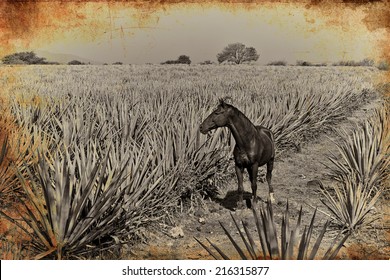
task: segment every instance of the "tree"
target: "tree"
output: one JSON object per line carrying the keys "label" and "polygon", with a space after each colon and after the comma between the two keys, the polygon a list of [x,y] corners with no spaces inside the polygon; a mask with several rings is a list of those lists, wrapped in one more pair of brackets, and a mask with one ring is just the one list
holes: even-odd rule
{"label": "tree", "polygon": [[226,61],[228,62],[232,62],[236,64],[241,64],[245,62],[256,61],[258,60],[259,56],[257,53],[256,49],[252,47],[247,47],[243,44],[241,43],[232,43],[234,44],[230,44],[226,47],[225,47],[223,51],[217,55],[218,63],[222,63]]}
{"label": "tree", "polygon": [[16,53],[3,57],[2,60],[3,64],[48,64],[50,63],[46,61],[46,58],[42,58],[37,56],[34,52],[18,52],[20,53]]}
{"label": "tree", "polygon": [[191,61],[189,56],[184,55],[180,55],[178,59],[177,60],[178,64],[189,64],[187,65],[191,64]]}

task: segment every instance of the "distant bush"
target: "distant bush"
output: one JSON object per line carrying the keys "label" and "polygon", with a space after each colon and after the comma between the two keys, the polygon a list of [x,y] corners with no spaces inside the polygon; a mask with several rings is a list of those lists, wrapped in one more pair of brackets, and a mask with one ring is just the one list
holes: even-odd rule
{"label": "distant bush", "polygon": [[388,62],[386,61],[382,61],[378,63],[377,68],[380,70],[386,71],[390,70],[390,66]]}
{"label": "distant bush", "polygon": [[370,67],[374,66],[375,63],[374,60],[366,58],[367,59],[362,59],[364,60],[360,61],[360,66],[365,66]]}
{"label": "distant bush", "polygon": [[360,66],[371,67],[375,64],[373,60],[367,58],[360,61],[349,60],[347,61],[341,61],[331,64],[334,66]]}
{"label": "distant bush", "polygon": [[307,66],[322,67],[327,66],[327,63],[324,62],[320,63],[312,63],[307,61],[299,60],[296,62],[297,67],[298,66]]}
{"label": "distant bush", "polygon": [[177,60],[179,64],[191,64],[191,62],[190,57],[185,55],[180,55],[182,56],[179,56],[178,60]]}
{"label": "distant bush", "polygon": [[287,62],[285,61],[280,60],[278,61],[273,61],[268,63],[267,65],[278,66],[286,66],[287,64]]}
{"label": "distant bush", "polygon": [[201,65],[211,65],[215,63],[209,60],[207,60],[203,62],[198,63]]}
{"label": "distant bush", "polygon": [[123,65],[123,63],[121,62],[114,62],[113,65]]}
{"label": "distant bush", "polygon": [[160,64],[189,64],[187,65],[191,64],[191,61],[189,56],[185,55],[180,55],[177,60],[169,60],[162,63]]}
{"label": "distant bush", "polygon": [[165,64],[177,64],[179,63],[175,60],[170,60],[160,63],[164,65]]}
{"label": "distant bush", "polygon": [[313,64],[309,62],[300,60],[299,59],[296,63],[297,66],[313,66]]}
{"label": "distant bush", "polygon": [[69,62],[68,61],[68,65],[84,65],[86,64],[82,62],[77,60],[73,60]]}

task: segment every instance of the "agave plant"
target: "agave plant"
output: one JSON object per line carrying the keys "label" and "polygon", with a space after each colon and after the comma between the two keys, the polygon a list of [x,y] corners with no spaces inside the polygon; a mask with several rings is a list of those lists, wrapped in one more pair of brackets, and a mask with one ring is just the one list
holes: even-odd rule
{"label": "agave plant", "polygon": [[333,217],[341,226],[345,227],[349,230],[371,223],[375,218],[370,213],[386,187],[386,183],[389,179],[390,154],[390,131],[386,125],[389,119],[388,112],[384,108],[376,111],[374,117],[366,121],[362,127],[353,131],[352,136],[343,135],[343,140],[336,144],[341,154],[341,160],[334,155],[329,156],[332,165],[328,165],[331,171],[331,176],[336,179],[337,183],[325,188],[325,187],[320,188],[325,198],[322,201],[331,213]]}
{"label": "agave plant", "polygon": [[323,203],[331,213],[335,221],[342,227],[350,231],[352,231],[360,227],[371,223],[377,218],[376,215],[370,215],[375,205],[382,193],[374,188],[368,188],[358,181],[356,177],[349,179],[342,184],[335,184],[328,188],[322,187],[321,191],[325,198],[321,200]]}
{"label": "agave plant", "polygon": [[389,113],[384,106],[382,109],[377,109],[373,117],[363,123],[363,127],[357,127],[350,136],[345,133],[340,133],[342,141],[335,143],[341,155],[341,161],[337,155],[332,154],[329,158],[332,164],[327,166],[331,169],[331,174],[337,181],[342,182],[348,181],[352,175],[362,184],[369,188],[377,187],[378,183],[386,181],[389,175],[389,171],[390,159],[389,155],[390,151],[390,131],[387,125],[389,120]]}
{"label": "agave plant", "polygon": [[[25,211],[18,211],[23,223],[0,210],[4,217],[21,228],[30,237],[37,259],[54,256],[58,259],[74,257],[92,251],[116,246],[134,236],[140,227],[155,217],[161,216],[167,206],[172,206],[161,192],[175,186],[174,181],[166,182],[171,176],[164,178],[157,175],[159,168],[150,169],[152,158],[145,157],[144,150],[139,150],[135,163],[130,161],[130,157],[124,162],[116,162],[117,155],[115,150],[107,149],[105,154],[99,156],[99,149],[93,142],[85,146],[74,146],[70,149],[59,149],[51,159],[43,153],[39,153],[39,162],[35,171],[27,167],[28,174],[27,179],[19,173],[19,178],[27,199],[19,199]],[[162,204],[165,208],[158,209]]]}
{"label": "agave plant", "polygon": [[[113,214],[106,215],[107,211],[112,213],[115,203],[119,199],[115,195],[121,179],[120,172],[111,172],[107,177],[104,170],[108,163],[108,156],[100,161],[96,160],[90,164],[81,166],[77,162],[81,162],[86,157],[81,150],[75,153],[75,161],[71,162],[69,153],[62,157],[58,155],[55,159],[52,171],[41,154],[38,169],[38,180],[29,169],[28,182],[23,176],[18,175],[28,199],[19,201],[24,205],[24,212],[20,211],[20,215],[27,226],[12,218],[3,212],[1,214],[24,230],[31,237],[33,247],[37,254],[35,258],[43,258],[55,252],[56,258],[60,259],[79,250],[99,237],[104,237],[106,233],[101,225],[109,224],[115,221]],[[75,176],[77,169],[82,171],[79,182]],[[44,199],[40,196],[43,192]]]}
{"label": "agave plant", "polygon": [[[282,223],[280,235],[280,240],[278,237],[277,230],[277,226],[274,220],[272,205],[269,201],[266,207],[262,204],[259,211],[252,207],[253,217],[258,235],[257,242],[251,233],[247,222],[242,221],[242,230],[235,217],[231,214],[234,223],[238,231],[244,246],[234,239],[232,235],[226,227],[221,223],[220,224],[231,243],[239,255],[242,260],[251,259],[255,260],[264,259],[306,259],[310,260],[315,259],[323,241],[324,236],[330,224],[330,221],[325,222],[313,245],[312,242],[313,232],[315,227],[314,223],[317,209],[314,212],[309,226],[305,226],[301,234],[302,228],[301,222],[302,214],[302,206],[299,212],[297,221],[295,225],[290,225],[290,214],[288,201],[282,219]],[[321,259],[334,259],[341,248],[349,236],[349,232],[344,234],[340,231],[326,250]],[[208,239],[207,240],[211,246],[210,248],[199,240],[195,238],[200,245],[212,256],[216,259],[222,258],[225,259],[231,259],[223,250]],[[259,243],[261,250],[257,249]]]}

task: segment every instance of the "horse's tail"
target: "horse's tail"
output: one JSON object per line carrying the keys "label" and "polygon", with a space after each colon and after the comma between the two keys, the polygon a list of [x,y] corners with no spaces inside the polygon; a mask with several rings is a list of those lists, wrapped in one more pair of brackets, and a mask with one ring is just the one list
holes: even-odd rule
{"label": "horse's tail", "polygon": [[270,138],[271,140],[272,149],[273,153],[273,159],[275,156],[275,146],[274,133],[269,129],[268,129],[265,131]]}
{"label": "horse's tail", "polygon": [[263,133],[262,132],[270,139],[272,150],[272,156],[274,159],[275,155],[275,146],[274,133],[269,129],[260,125],[256,126],[257,130],[258,128],[259,133]]}
{"label": "horse's tail", "polygon": [[270,129],[266,129],[265,132],[270,138],[273,143],[274,143],[275,139],[274,141],[274,134]]}

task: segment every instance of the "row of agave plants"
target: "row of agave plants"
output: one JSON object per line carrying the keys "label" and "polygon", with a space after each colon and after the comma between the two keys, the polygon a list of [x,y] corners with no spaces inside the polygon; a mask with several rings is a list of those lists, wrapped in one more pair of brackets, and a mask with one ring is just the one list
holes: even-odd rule
{"label": "row of agave plants", "polygon": [[[243,94],[259,85],[248,86],[245,79],[227,82],[216,92],[195,78],[201,86],[195,87],[180,80],[162,87],[166,81],[151,79],[152,86],[161,87],[157,94],[143,81],[129,78],[123,79],[115,94],[85,81],[89,79],[95,82],[101,80],[80,75],[81,70],[75,67],[74,72],[66,73],[58,82],[64,87],[59,95],[51,84],[58,77],[40,73],[39,78],[21,80],[37,93],[25,92],[7,103],[12,105],[8,113],[13,117],[6,120],[10,128],[7,137],[2,139],[1,162],[1,195],[14,194],[24,207],[17,209],[22,221],[1,210],[3,216],[20,227],[31,239],[31,248],[36,258],[54,257],[59,258],[81,257],[92,252],[115,247],[142,237],[142,228],[156,221],[160,221],[171,215],[183,204],[191,208],[201,195],[210,195],[210,182],[224,182],[228,175],[229,158],[233,145],[227,131],[222,129],[210,136],[200,135],[198,128],[199,123],[213,107],[219,97],[227,97],[221,89],[228,89],[230,100],[247,114],[249,118],[274,130],[279,151],[303,141],[321,128],[332,125],[344,116],[346,112],[364,100],[366,91],[338,89],[293,91],[286,89],[279,94],[273,87],[268,95],[261,90],[251,94],[249,98],[243,98]],[[141,87],[138,91],[126,85],[140,81]],[[183,69],[172,68],[172,73],[182,78]],[[221,83],[225,80],[218,77],[217,82]],[[83,93],[73,94],[81,88]]]}
{"label": "row of agave plants", "polygon": [[377,217],[370,215],[375,205],[382,195],[388,196],[390,189],[389,185],[390,175],[390,130],[388,125],[390,118],[389,106],[388,101],[381,108],[377,109],[373,115],[361,125],[357,125],[351,133],[347,133],[344,131],[339,131],[342,141],[334,144],[338,147],[339,155],[333,153],[329,157],[329,162],[330,175],[337,183],[323,188],[324,203],[338,224],[343,226],[347,231],[352,231],[373,221]]}
{"label": "row of agave plants", "polygon": [[[17,196],[25,207],[20,212],[23,223],[3,213],[10,220],[22,228],[32,239],[32,245],[38,259],[55,253],[57,258],[78,256],[103,247],[108,248],[137,238],[139,229],[170,214],[170,209],[175,209],[182,195],[185,182],[178,180],[189,170],[195,174],[201,174],[206,177],[216,174],[215,169],[223,159],[217,152],[216,141],[195,141],[199,135],[189,135],[187,139],[182,139],[182,135],[175,135],[150,119],[142,119],[137,111],[127,111],[127,106],[114,102],[111,108],[106,108],[111,103],[97,104],[90,110],[74,105],[81,100],[74,99],[67,104],[63,103],[54,104],[49,108],[35,108],[19,119],[16,114],[19,126],[31,116],[31,122],[22,128],[32,132],[38,131],[31,140],[31,148],[37,142],[47,144],[39,146],[34,152],[36,158],[35,162],[29,164],[23,161],[10,162],[8,169],[14,167],[17,181],[11,176],[14,185],[6,184],[8,191],[20,188],[25,197]],[[2,154],[6,155],[7,141],[4,141]],[[84,99],[84,103],[97,101]],[[202,177],[196,178],[197,182],[201,183]]]}

